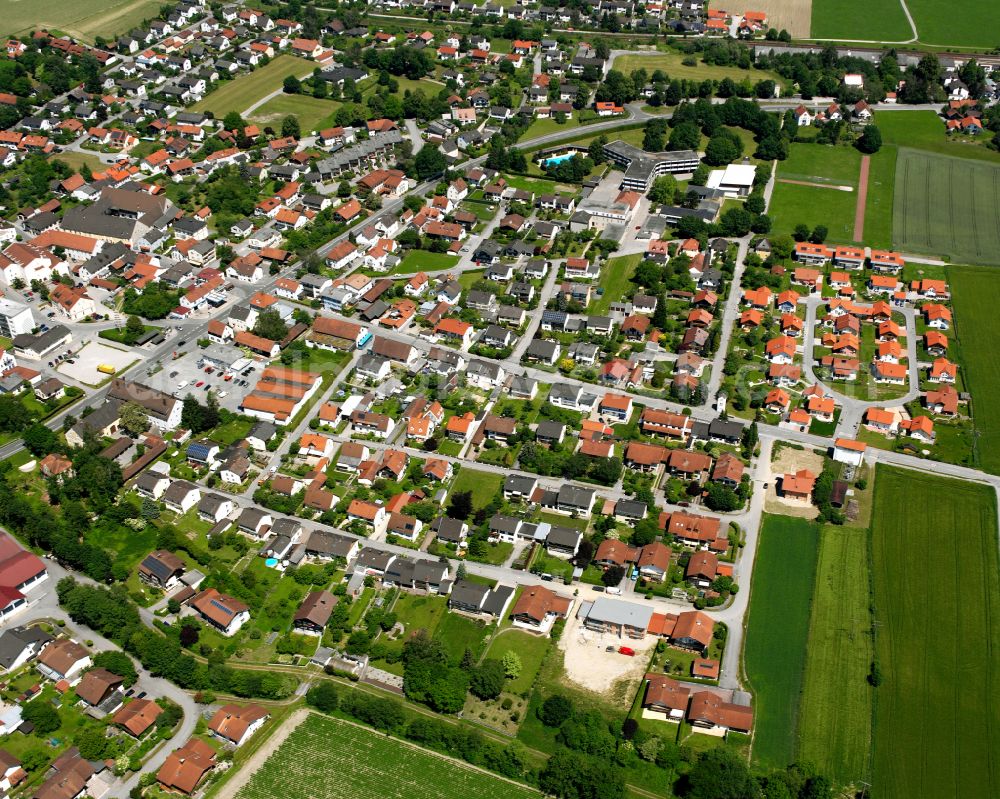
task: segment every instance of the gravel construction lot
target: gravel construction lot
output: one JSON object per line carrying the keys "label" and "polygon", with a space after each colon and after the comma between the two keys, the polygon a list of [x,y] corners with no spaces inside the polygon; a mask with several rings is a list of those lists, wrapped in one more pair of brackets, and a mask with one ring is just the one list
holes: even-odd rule
{"label": "gravel construction lot", "polygon": [[793,499],[787,499],[777,494],[777,483],[780,476],[786,473],[793,473],[801,469],[807,469],[818,476],[822,470],[823,458],[810,450],[800,450],[784,446],[770,464],[770,473],[767,480],[768,484],[765,499],[765,512],[812,519],[818,515],[818,509],[810,503]]}
{"label": "gravel construction lot", "polygon": [[[567,620],[566,627],[558,645],[565,652],[564,667],[569,678],[582,687],[602,694],[610,691],[616,683],[625,680],[638,682],[645,673],[657,641],[656,636],[648,636],[642,641],[619,637],[612,634],[601,634],[585,629],[580,620],[573,616]],[[605,651],[608,646],[614,646],[616,651],[621,645],[630,647],[636,651],[635,657]]]}
{"label": "gravel construction lot", "polygon": [[101,384],[113,376],[98,371],[97,367],[103,363],[114,367],[117,374],[138,360],[135,353],[114,347],[99,341],[90,341],[74,357],[75,363],[64,362],[59,366],[57,371],[79,382],[93,386]]}

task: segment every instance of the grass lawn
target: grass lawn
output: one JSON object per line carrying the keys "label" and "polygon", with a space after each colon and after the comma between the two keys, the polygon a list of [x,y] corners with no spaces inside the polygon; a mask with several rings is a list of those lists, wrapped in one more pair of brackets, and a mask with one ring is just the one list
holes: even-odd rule
{"label": "grass lawn", "polygon": [[[789,158],[779,163],[776,183],[768,212],[774,223],[774,231],[782,233],[791,233],[798,224],[803,223],[812,228],[819,224],[828,227],[828,241],[853,242],[854,223],[861,158],[860,153],[852,147],[794,143],[790,149]],[[780,182],[790,180],[821,184],[821,186],[809,186]],[[851,191],[839,190],[836,186],[851,186]]]}
{"label": "grass lawn", "polygon": [[406,628],[406,636],[418,629],[424,629],[433,634],[446,611],[447,600],[442,596],[422,596],[406,593],[399,596],[392,608],[398,619]]}
{"label": "grass lawn", "polygon": [[989,136],[971,137],[953,134],[950,138],[946,133],[944,122],[935,110],[918,111],[897,111],[877,113],[876,121],[883,139],[883,144],[929,151],[939,154],[1000,163],[1000,154],[984,146]]}
{"label": "grass lawn", "polygon": [[268,125],[278,130],[284,117],[292,115],[298,118],[303,133],[324,128],[331,124],[333,116],[340,106],[338,102],[326,99],[318,99],[310,96],[282,94],[266,102],[252,113],[251,120],[262,125]]}
{"label": "grass lawn", "polygon": [[573,117],[564,121],[560,124],[556,119],[552,118],[535,119],[527,129],[523,133],[520,138],[527,141],[554,133],[565,132],[569,133],[575,128],[580,127],[580,121],[578,117],[578,112],[574,112]]}
{"label": "grass lawn", "polygon": [[307,796],[313,799],[380,799],[387,796],[404,796],[410,799],[439,799],[443,797],[475,796],[481,799],[519,799],[540,794],[526,786],[521,786],[462,763],[363,727],[340,720],[313,714],[297,727],[237,794],[237,799],[271,799],[277,796]]}
{"label": "grass lawn", "polygon": [[778,182],[775,186],[768,212],[773,221],[773,232],[791,234],[799,223],[804,224],[811,229],[819,225],[825,225],[828,230],[827,242],[853,242],[854,222],[857,194],[833,189],[787,184]]}
{"label": "grass lawn", "polygon": [[62,161],[75,171],[79,171],[83,165],[86,165],[94,172],[104,171],[107,167],[97,156],[89,153],[78,151],[69,151],[60,153],[53,159]]}
{"label": "grass lawn", "polygon": [[510,556],[513,551],[513,544],[506,542],[486,543],[486,553],[481,557],[473,557],[467,553],[466,558],[472,561],[494,565],[502,565]]}
{"label": "grass lawn", "polygon": [[904,148],[900,150],[896,169],[893,235],[895,247],[908,252],[925,252],[969,263],[995,263],[1000,244],[1000,207],[993,201],[995,186],[1000,180],[1000,163],[993,165],[917,151]]}
{"label": "grass lawn", "polygon": [[[878,466],[872,533],[873,586],[877,629],[876,651],[883,681],[876,694],[873,794],[890,799],[902,797],[996,796],[1000,791],[1000,742],[998,738],[1000,658],[1000,588],[998,572],[996,496],[990,487],[913,471]],[[942,547],[941,532],[952,532],[952,545]]]}
{"label": "grass lawn", "polygon": [[560,578],[570,579],[573,571],[573,565],[570,561],[562,559],[550,554],[543,548],[539,547],[536,552],[536,556],[531,560],[531,568],[537,572],[554,575]]}
{"label": "grass lawn", "polygon": [[451,487],[451,495],[463,491],[471,491],[474,509],[484,508],[490,502],[500,489],[504,480],[504,475],[462,467],[459,471]]}
{"label": "grass lawn", "polygon": [[238,417],[229,422],[221,425],[214,429],[209,437],[213,440],[224,446],[228,446],[246,437],[252,428],[254,423],[252,419],[243,417]]}
{"label": "grass lawn", "polygon": [[[1000,322],[997,318],[994,305],[996,293],[1000,287],[1000,276],[993,267],[948,267],[947,275],[952,292],[955,319],[951,337],[961,338],[961,365],[964,369],[965,384],[972,396],[972,414],[976,431],[973,464],[995,474],[1000,473],[1000,404],[995,400],[1000,389],[1000,352],[993,342],[1000,331]],[[962,336],[963,331],[969,331],[969,336]]]}
{"label": "grass lawn", "polygon": [[466,270],[461,272],[457,279],[463,289],[469,289],[476,283],[483,279],[484,274],[484,270],[476,270],[472,271]]}
{"label": "grass lawn", "polygon": [[273,59],[264,67],[225,83],[190,108],[194,111],[211,111],[220,119],[231,111],[242,113],[260,99],[281,88],[284,80],[289,75],[301,77],[312,72],[313,62],[287,54],[282,54]]}
{"label": "grass lawn", "polygon": [[161,330],[159,326],[143,325],[143,331],[137,336],[133,336],[126,330],[124,326],[120,328],[110,328],[99,331],[98,335],[100,338],[108,340],[128,346],[132,346],[136,340],[146,333],[157,330]]}
{"label": "grass lawn", "polygon": [[460,661],[466,649],[470,649],[477,658],[481,655],[486,640],[493,628],[493,625],[486,626],[482,621],[474,619],[452,612],[446,612],[437,627],[435,635],[443,644],[446,651],[451,659],[456,662]]}
{"label": "grass lawn", "polygon": [[155,547],[157,538],[157,528],[150,524],[142,532],[136,532],[130,528],[108,521],[90,528],[86,536],[87,542],[114,554],[115,560],[123,562],[131,569]]}
{"label": "grass lawn", "polygon": [[745,671],[754,697],[755,717],[753,760],[763,768],[782,768],[795,761],[800,696],[803,682],[811,602],[813,594],[819,539],[819,526],[803,519],[765,514],[760,535],[752,585],[744,655]]}
{"label": "grass lawn", "polygon": [[811,762],[838,785],[847,785],[862,779],[870,781],[870,761],[874,691],[866,680],[873,657],[867,530],[830,525],[822,528],[806,656],[805,678],[800,711],[798,759],[802,762]]}
{"label": "grass lawn", "polygon": [[462,205],[462,209],[473,213],[481,221],[490,221],[496,216],[497,210],[497,206],[485,202],[479,201],[466,200]]}
{"label": "grass lawn", "polygon": [[508,690],[514,693],[521,693],[531,688],[543,661],[549,649],[550,639],[514,629],[510,629],[497,636],[491,645],[487,655],[493,658],[502,658],[507,651],[515,652],[521,658],[522,670],[519,676],[508,684]]}
{"label": "grass lawn", "polygon": [[424,250],[413,249],[408,251],[392,274],[415,274],[421,271],[435,271],[449,269],[455,266],[460,259],[456,256],[445,253],[437,253]]}
{"label": "grass lawn", "polygon": [[551,180],[545,179],[532,178],[518,175],[513,175],[508,178],[508,183],[515,188],[533,192],[536,194],[567,194],[566,190],[561,192],[557,191],[557,186],[561,186],[565,189],[564,185]]}
{"label": "grass lawn", "polygon": [[604,290],[600,296],[595,295],[588,307],[588,313],[600,315],[607,313],[612,302],[620,301],[634,288],[629,281],[642,259],[642,254],[634,254],[606,260],[599,275],[597,287]]}
{"label": "grass lawn", "polygon": [[[593,141],[603,135],[607,137],[608,141],[621,140],[625,142],[641,148],[644,138],[644,127],[640,125],[637,127],[624,127],[621,129],[605,130],[576,138],[569,141],[559,143],[571,144],[575,144],[582,147],[586,147]],[[580,133],[583,134],[586,130],[581,128]],[[553,146],[551,143],[544,146],[549,147]]]}
{"label": "grass lawn", "polygon": [[860,170],[861,154],[855,148],[841,145],[837,146],[796,142],[790,148],[788,158],[778,164],[778,178],[793,179],[821,183],[840,184],[856,186]]}
{"label": "grass lawn", "polygon": [[823,0],[816,0],[812,4],[810,35],[814,38],[879,40],[884,41],[904,41],[911,38],[912,32],[898,0]]}
{"label": "grass lawn", "polygon": [[678,53],[667,53],[662,52],[655,54],[635,54],[620,55],[614,60],[613,68],[627,75],[633,71],[642,68],[650,75],[657,69],[664,71],[671,80],[686,79],[701,81],[708,79],[719,80],[728,77],[737,82],[747,79],[754,83],[769,78],[773,79],[779,84],[783,84],[783,79],[775,73],[766,70],[750,69],[746,70],[733,66],[718,66],[699,62],[694,66],[689,66],[682,63],[686,56]]}
{"label": "grass lawn", "polygon": [[375,592],[374,588],[364,587],[362,592],[351,604],[348,622],[352,627],[359,623],[360,620],[370,604]]}

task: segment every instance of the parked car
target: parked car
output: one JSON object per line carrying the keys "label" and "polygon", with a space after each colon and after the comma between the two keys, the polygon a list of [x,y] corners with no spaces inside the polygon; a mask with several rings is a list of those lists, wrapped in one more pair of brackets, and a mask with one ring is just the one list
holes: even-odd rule
{"label": "parked car", "polygon": [[636,655],[635,651],[633,648],[625,646],[621,646],[618,650],[619,653],[631,657]]}

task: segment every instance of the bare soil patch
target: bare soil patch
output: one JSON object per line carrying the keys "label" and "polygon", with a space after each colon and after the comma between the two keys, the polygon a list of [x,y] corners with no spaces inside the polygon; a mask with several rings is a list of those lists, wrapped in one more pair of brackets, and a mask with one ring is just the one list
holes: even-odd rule
{"label": "bare soil patch", "polygon": [[730,3],[723,0],[710,0],[709,7],[725,10],[733,16],[742,16],[745,11],[760,11],[767,14],[768,25],[779,30],[785,29],[795,38],[809,38],[812,13],[812,0],[742,0],[736,3]]}
{"label": "bare soil patch", "polygon": [[765,497],[765,512],[810,519],[816,518],[819,510],[809,502],[787,498],[777,495],[777,484],[781,475],[794,472],[805,468],[818,476],[823,469],[823,457],[808,449],[801,450],[786,446],[780,448],[770,463],[770,473],[767,480],[768,486]]}

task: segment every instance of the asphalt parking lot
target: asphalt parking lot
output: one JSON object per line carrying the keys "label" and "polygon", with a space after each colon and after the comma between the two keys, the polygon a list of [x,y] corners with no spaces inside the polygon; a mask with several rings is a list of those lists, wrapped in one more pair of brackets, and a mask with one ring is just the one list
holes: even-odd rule
{"label": "asphalt parking lot", "polygon": [[[220,406],[232,411],[237,411],[240,401],[255,385],[260,369],[258,363],[246,378],[239,374],[227,381],[219,371],[215,370],[210,374],[198,365],[202,355],[201,350],[195,346],[176,360],[164,359],[162,370],[146,381],[151,386],[180,398],[191,394],[204,403],[209,390],[214,390]],[[247,385],[236,384],[237,380],[247,380]]]}

